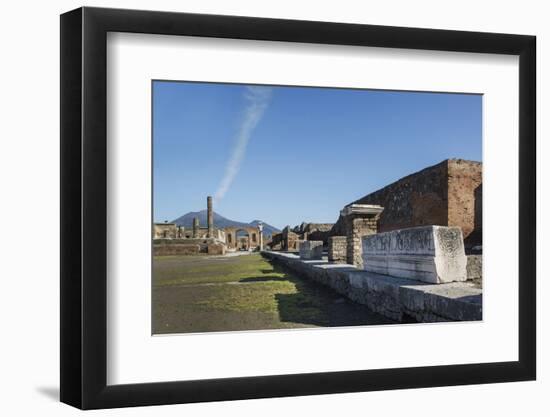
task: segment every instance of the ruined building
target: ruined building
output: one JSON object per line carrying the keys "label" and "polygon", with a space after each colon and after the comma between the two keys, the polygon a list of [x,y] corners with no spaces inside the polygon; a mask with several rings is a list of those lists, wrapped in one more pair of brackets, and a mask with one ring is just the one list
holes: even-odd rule
{"label": "ruined building", "polygon": [[[353,204],[372,204],[384,207],[378,222],[378,232],[383,232],[411,227],[426,225],[457,226],[461,228],[465,241],[466,251],[481,245],[482,193],[482,163],[478,162],[459,159],[448,159],[437,164],[402,178],[353,202]],[[341,215],[331,232],[332,236],[345,235],[345,224]]]}
{"label": "ruined building", "polygon": [[170,223],[166,222],[164,223],[155,223],[153,229],[153,239],[175,239],[183,237],[185,232],[184,228],[175,224],[176,223]]}
{"label": "ruined building", "polygon": [[257,226],[243,227],[233,227],[217,228],[214,223],[212,196],[207,196],[207,223],[205,227],[201,227],[198,217],[193,218],[192,230],[188,230],[173,223],[153,223],[153,250],[155,255],[186,255],[204,253],[219,255],[224,254],[228,251],[243,250],[260,250],[263,246],[262,224],[260,222]]}
{"label": "ruined building", "polygon": [[[360,262],[358,253],[352,254],[352,248],[347,246],[348,241],[358,245],[360,235],[364,235],[426,225],[457,226],[461,228],[467,253],[481,252],[482,236],[482,163],[457,159],[448,159],[398,180],[382,188],[346,205],[335,224],[304,223],[273,237],[271,247],[276,250],[298,251],[301,241],[322,241],[330,260],[337,262]],[[359,216],[360,210],[372,211],[371,215]],[[355,240],[351,237],[355,233]]]}
{"label": "ruined building", "polygon": [[[468,253],[480,253],[482,240],[482,163],[457,159],[447,159],[435,165],[409,175],[346,205],[341,211],[336,223],[304,223],[293,228],[287,226],[279,233],[274,233],[266,244],[272,250],[298,252],[303,241],[321,242],[331,261],[352,263],[357,265],[361,264],[361,237],[371,234],[425,225],[448,226],[460,226],[464,240],[464,247]],[[207,197],[207,223],[203,228],[195,217],[191,231],[170,223],[154,224],[154,237],[157,241],[159,254],[163,251],[193,253],[221,253],[238,250],[257,250],[263,247],[261,228],[253,226],[217,228],[214,224],[212,198]]]}

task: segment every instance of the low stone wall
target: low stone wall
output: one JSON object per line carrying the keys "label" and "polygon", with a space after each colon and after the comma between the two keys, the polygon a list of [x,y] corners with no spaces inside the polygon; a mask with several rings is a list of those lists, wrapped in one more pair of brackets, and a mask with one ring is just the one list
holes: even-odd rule
{"label": "low stone wall", "polygon": [[153,239],[153,255],[156,256],[183,255],[195,255],[200,254],[221,255],[225,254],[226,248],[225,244],[214,238],[187,238],[183,239]]}
{"label": "low stone wall", "polygon": [[300,243],[299,250],[299,255],[300,259],[311,260],[321,260],[323,253],[323,241],[304,241]]}
{"label": "low stone wall", "polygon": [[363,259],[364,269],[368,271],[396,277],[414,279],[434,284],[454,282],[467,280],[467,261],[464,249],[462,233],[460,227],[430,226],[423,226],[414,228],[402,229],[363,237]]}
{"label": "low stone wall", "polygon": [[336,263],[346,263],[347,251],[347,236],[333,236],[328,238],[328,261]]}
{"label": "low stone wall", "polygon": [[177,244],[157,244],[153,245],[153,255],[156,256],[181,255],[195,255],[200,253],[200,245],[196,244]]}
{"label": "low stone wall", "polygon": [[428,284],[413,280],[382,275],[358,269],[352,265],[330,263],[326,260],[318,260],[312,261],[300,260],[298,256],[294,254],[277,252],[263,251],[262,255],[273,262],[276,262],[306,278],[327,286],[356,302],[365,305],[374,311],[396,321],[405,322],[473,321],[482,319],[482,291],[469,282],[456,282],[444,284]]}

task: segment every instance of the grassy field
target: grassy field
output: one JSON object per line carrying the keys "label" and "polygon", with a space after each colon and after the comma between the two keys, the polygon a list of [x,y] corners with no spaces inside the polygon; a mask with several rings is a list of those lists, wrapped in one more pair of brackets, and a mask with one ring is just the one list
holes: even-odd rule
{"label": "grassy field", "polygon": [[365,307],[351,302],[329,289],[302,279],[268,262],[258,254],[236,256],[167,256],[154,258],[153,291],[153,334],[243,330],[275,329],[313,327],[344,326],[391,323],[387,319],[370,311]]}

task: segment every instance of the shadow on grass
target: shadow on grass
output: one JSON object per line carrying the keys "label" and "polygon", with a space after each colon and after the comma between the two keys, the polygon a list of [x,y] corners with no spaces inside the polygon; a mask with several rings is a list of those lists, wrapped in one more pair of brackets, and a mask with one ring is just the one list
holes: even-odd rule
{"label": "shadow on grass", "polygon": [[245,283],[246,282],[269,282],[286,281],[290,281],[288,277],[284,276],[283,277],[275,276],[257,276],[255,277],[249,277],[240,279],[239,282]]}
{"label": "shadow on grass", "polygon": [[262,273],[278,273],[284,275],[280,277],[263,277],[257,281],[289,281],[295,285],[296,293],[290,294],[275,294],[280,321],[285,322],[298,323],[324,327],[347,326],[381,324],[389,324],[394,322],[370,310],[365,306],[356,303],[339,294],[330,288],[303,278],[275,263],[270,262],[273,266],[273,270],[262,270]]}

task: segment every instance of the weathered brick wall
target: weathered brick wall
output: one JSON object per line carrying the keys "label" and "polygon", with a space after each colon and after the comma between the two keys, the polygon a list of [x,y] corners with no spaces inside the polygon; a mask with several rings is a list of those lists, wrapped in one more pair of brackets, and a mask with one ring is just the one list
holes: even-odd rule
{"label": "weathered brick wall", "polygon": [[328,244],[328,239],[330,235],[330,231],[321,231],[317,230],[315,231],[310,233],[306,235],[303,236],[308,238],[307,239],[307,240],[311,240],[322,241],[325,248]]}
{"label": "weathered brick wall", "polygon": [[[360,204],[375,204],[385,207],[378,222],[378,232],[382,232],[411,227],[426,225],[457,226],[461,227],[466,242],[478,224],[481,231],[481,198],[482,166],[480,162],[450,159],[407,176],[379,190],[365,196],[354,202]],[[341,216],[329,234],[334,235],[347,235],[346,224]],[[469,246],[481,243],[480,239],[475,238]]]}
{"label": "weathered brick wall", "polygon": [[450,160],[448,164],[448,224],[461,227],[466,240],[474,230],[476,222],[476,202],[478,199],[478,222],[481,223],[481,190],[480,188],[476,199],[476,191],[480,186],[482,182],[482,167],[480,163],[470,161],[458,160]]}
{"label": "weathered brick wall", "polygon": [[312,233],[316,231],[323,232],[328,231],[332,228],[333,224],[334,223],[307,223],[303,228],[303,232],[310,233]]}
{"label": "weathered brick wall", "polygon": [[384,210],[379,219],[379,232],[383,232],[422,225],[447,225],[447,160],[442,163],[429,167],[401,179],[356,201],[355,203],[364,204],[375,204],[383,206]]}
{"label": "weathered brick wall", "polygon": [[329,262],[340,263],[346,263],[347,259],[347,236],[333,236],[328,238],[328,258]]}

